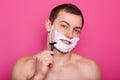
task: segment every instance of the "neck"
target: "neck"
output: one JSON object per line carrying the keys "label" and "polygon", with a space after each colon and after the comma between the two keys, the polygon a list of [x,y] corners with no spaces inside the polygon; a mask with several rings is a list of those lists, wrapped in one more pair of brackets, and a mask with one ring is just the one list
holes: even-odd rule
{"label": "neck", "polygon": [[71,52],[65,53],[63,53],[59,51],[56,49],[54,49],[55,54],[53,55],[54,61],[54,65],[59,65],[68,64],[66,63],[70,62],[71,58],[71,54],[72,56]]}

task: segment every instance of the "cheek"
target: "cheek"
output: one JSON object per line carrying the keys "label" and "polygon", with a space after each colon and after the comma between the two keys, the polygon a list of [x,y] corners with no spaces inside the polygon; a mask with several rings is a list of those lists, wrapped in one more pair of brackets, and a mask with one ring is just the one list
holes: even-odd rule
{"label": "cheek", "polygon": [[58,24],[60,23],[54,22],[54,24],[53,24],[56,30],[60,33],[64,35],[66,34],[65,28],[64,30],[62,27]]}
{"label": "cheek", "polygon": [[58,32],[63,35],[66,36],[67,33],[63,30],[62,29],[58,29]]}
{"label": "cheek", "polygon": [[56,30],[60,33],[64,35],[66,34],[66,31],[58,26],[57,28],[56,26]]}
{"label": "cheek", "polygon": [[78,37],[79,38],[80,37],[80,33],[73,33],[73,37]]}

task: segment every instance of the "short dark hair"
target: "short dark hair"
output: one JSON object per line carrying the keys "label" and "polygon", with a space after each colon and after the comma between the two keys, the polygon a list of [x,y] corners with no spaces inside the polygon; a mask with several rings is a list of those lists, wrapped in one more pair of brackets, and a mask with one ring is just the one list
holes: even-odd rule
{"label": "short dark hair", "polygon": [[81,16],[82,18],[82,28],[84,24],[84,20],[83,15],[81,11],[76,5],[70,4],[62,4],[60,5],[59,5],[52,9],[52,10],[50,14],[49,19],[51,22],[52,25],[54,21],[57,17],[58,13],[62,10],[63,10],[69,13]]}

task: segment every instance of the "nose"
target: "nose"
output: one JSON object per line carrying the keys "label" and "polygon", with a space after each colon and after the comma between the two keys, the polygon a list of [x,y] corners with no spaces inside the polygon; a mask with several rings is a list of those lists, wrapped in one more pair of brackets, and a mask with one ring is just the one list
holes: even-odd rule
{"label": "nose", "polygon": [[71,31],[67,31],[66,36],[67,37],[70,39],[74,38],[73,37],[73,32]]}

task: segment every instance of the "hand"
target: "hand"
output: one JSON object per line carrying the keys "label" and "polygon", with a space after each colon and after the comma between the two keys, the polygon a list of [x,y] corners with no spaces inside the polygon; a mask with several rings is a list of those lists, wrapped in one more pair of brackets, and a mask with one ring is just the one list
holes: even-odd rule
{"label": "hand", "polygon": [[50,67],[50,65],[54,64],[53,63],[53,56],[51,56],[55,53],[51,51],[43,51],[43,52],[36,56],[36,70],[35,77],[44,79],[47,74]]}

